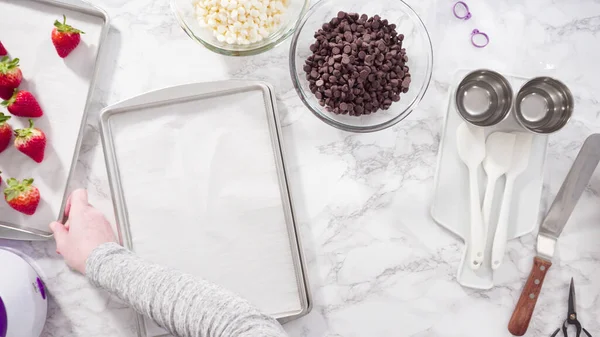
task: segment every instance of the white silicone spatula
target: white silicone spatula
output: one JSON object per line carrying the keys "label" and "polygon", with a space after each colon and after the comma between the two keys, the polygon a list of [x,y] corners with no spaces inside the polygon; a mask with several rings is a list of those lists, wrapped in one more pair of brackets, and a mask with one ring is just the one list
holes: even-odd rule
{"label": "white silicone spatula", "polygon": [[517,133],[513,153],[511,167],[506,174],[506,182],[497,226],[494,238],[492,252],[492,268],[495,270],[500,267],[505,253],[507,241],[507,231],[511,205],[514,183],[517,178],[525,171],[529,163],[532,140],[532,135],[525,133]]}
{"label": "white silicone spatula", "polygon": [[457,130],[457,148],[459,156],[469,170],[470,200],[470,240],[471,254],[469,263],[472,269],[478,269],[483,261],[485,242],[483,232],[483,220],[481,210],[478,176],[478,169],[485,157],[485,138],[483,128],[469,127],[466,123],[462,123]]}
{"label": "white silicone spatula", "polygon": [[487,176],[487,183],[484,197],[483,206],[484,237],[487,237],[487,233],[489,226],[495,188],[498,179],[510,169],[511,165],[514,146],[516,138],[516,134],[501,132],[495,132],[488,136],[486,143],[486,156],[483,163],[483,167]]}

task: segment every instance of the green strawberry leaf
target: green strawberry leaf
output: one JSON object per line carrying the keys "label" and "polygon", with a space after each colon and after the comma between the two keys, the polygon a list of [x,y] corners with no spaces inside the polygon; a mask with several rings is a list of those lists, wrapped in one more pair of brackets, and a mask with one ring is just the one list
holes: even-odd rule
{"label": "green strawberry leaf", "polygon": [[3,113],[0,112],[0,125],[4,124],[4,123],[10,119],[11,119],[11,116],[8,116]]}
{"label": "green strawberry leaf", "polygon": [[32,129],[28,128],[24,128],[26,129],[18,129],[14,130],[14,133],[16,137],[20,138],[24,138],[26,139],[32,136],[33,134]]}
{"label": "green strawberry leaf", "polygon": [[33,178],[25,179],[21,182],[13,178],[6,180],[9,187],[4,190],[5,197],[8,202],[19,197],[23,193],[27,192],[30,188],[30,187],[33,182]]}
{"label": "green strawberry leaf", "polygon": [[8,201],[12,201],[13,199],[18,198],[18,197],[20,193],[16,190],[8,189],[4,191],[6,200]]}
{"label": "green strawberry leaf", "polygon": [[18,67],[19,63],[19,60],[20,59],[16,58],[11,61],[9,61],[9,57],[5,55],[0,61],[0,73],[5,74],[10,70]]}
{"label": "green strawberry leaf", "polygon": [[19,92],[18,88],[15,88],[12,97],[7,100],[2,101],[0,104],[4,106],[4,107],[8,107],[15,103],[17,95],[18,91]]}

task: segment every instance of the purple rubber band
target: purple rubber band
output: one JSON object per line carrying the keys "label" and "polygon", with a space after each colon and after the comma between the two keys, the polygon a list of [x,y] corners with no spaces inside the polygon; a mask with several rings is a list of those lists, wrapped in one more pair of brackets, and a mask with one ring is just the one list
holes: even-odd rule
{"label": "purple rubber band", "polygon": [[[459,1],[455,3],[453,7],[453,14],[454,14],[456,18],[463,20],[467,20],[471,18],[471,13],[470,13],[468,5],[464,2],[463,1]],[[457,12],[457,7],[459,6],[463,6],[466,11],[466,15],[464,16],[459,16]]]}
{"label": "purple rubber band", "polygon": [[[474,29],[472,32],[471,37],[471,41],[474,46],[478,48],[482,48],[488,45],[490,40],[487,34],[479,31],[478,29]],[[483,44],[478,44],[474,41],[476,35],[480,35],[483,36],[486,40],[487,41]]]}

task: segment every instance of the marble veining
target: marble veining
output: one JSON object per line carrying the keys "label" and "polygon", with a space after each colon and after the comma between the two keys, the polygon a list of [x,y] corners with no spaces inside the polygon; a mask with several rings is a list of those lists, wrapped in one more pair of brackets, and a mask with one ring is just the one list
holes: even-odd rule
{"label": "marble veining", "polygon": [[[461,287],[454,279],[463,248],[461,242],[433,222],[429,215],[438,149],[448,95],[456,70],[484,67],[519,76],[551,75],[565,82],[574,93],[576,110],[573,119],[562,131],[550,136],[540,213],[546,212],[586,136],[600,130],[599,108],[600,2],[591,0],[557,1],[552,0],[468,2],[474,17],[468,21],[456,20],[451,13],[452,0],[407,1],[423,18],[434,43],[435,70],[429,91],[419,106],[407,119],[387,130],[371,134],[350,134],[331,128],[310,114],[295,93],[288,72],[288,41],[273,50],[255,57],[231,58],[216,55],[190,40],[177,25],[166,0],[93,0],[108,12],[112,25],[77,168],[74,185],[89,189],[91,202],[114,219],[96,116],[102,107],[147,91],[183,83],[240,78],[266,80],[276,88],[277,102],[282,119],[286,156],[297,217],[304,243],[315,309],[307,316],[284,326],[291,336],[364,337],[410,336],[421,337],[509,336],[506,325],[533,261],[535,238],[533,234],[509,242],[504,266],[493,290],[479,291]],[[548,276],[527,336],[548,336],[566,316],[569,279],[574,276],[577,287],[579,318],[593,335],[600,333],[600,173],[594,175],[559,242],[557,255]],[[116,298],[91,286],[83,277],[69,270],[55,252],[54,242],[28,243],[1,241],[32,256],[43,269],[50,295],[49,314],[43,337],[99,336],[135,337],[134,312]],[[469,34],[475,27],[490,34],[491,44],[482,50],[470,46]]]}

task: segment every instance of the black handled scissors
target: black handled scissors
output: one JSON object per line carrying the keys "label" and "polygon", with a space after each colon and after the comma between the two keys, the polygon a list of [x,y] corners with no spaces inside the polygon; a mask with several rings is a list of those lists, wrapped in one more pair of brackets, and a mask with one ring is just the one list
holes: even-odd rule
{"label": "black handled scissors", "polygon": [[575,292],[573,278],[571,280],[569,297],[568,306],[568,315],[561,328],[558,328],[550,337],[555,337],[559,332],[562,328],[563,335],[564,337],[568,337],[567,329],[568,325],[574,325],[576,329],[576,337],[580,337],[582,330],[588,337],[592,337],[590,333],[584,328],[582,328],[581,324],[578,320],[576,310],[575,311],[576,303]]}

